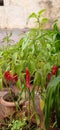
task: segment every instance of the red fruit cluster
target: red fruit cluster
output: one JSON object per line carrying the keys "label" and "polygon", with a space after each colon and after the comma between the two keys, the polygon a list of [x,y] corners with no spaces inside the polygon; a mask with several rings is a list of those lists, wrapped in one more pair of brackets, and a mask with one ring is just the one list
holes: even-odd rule
{"label": "red fruit cluster", "polygon": [[29,88],[31,88],[30,81],[30,73],[27,67],[26,69],[26,84],[27,88],[31,89]]}
{"label": "red fruit cluster", "polygon": [[48,73],[47,78],[49,82],[51,79],[51,75],[52,77],[51,73]]}
{"label": "red fruit cluster", "polygon": [[58,66],[53,66],[52,69],[51,73],[48,73],[47,78],[48,81],[50,81],[52,76],[55,75],[53,76],[57,76],[58,68]]}
{"label": "red fruit cluster", "polygon": [[12,74],[8,71],[5,71],[4,76],[7,80],[12,81],[13,81],[17,82],[18,80],[18,75],[17,74],[11,75]]}
{"label": "red fruit cluster", "polygon": [[12,77],[9,71],[5,71],[4,76],[6,79],[12,81]]}
{"label": "red fruit cluster", "polygon": [[56,77],[58,70],[58,66],[53,66],[52,69],[52,75],[55,75]]}

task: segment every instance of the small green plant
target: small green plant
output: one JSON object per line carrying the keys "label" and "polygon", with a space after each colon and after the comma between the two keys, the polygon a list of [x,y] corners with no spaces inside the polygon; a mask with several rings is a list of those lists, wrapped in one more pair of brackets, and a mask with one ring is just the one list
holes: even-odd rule
{"label": "small green plant", "polygon": [[36,13],[34,12],[31,14],[29,16],[27,20],[27,24],[28,24],[30,19],[33,18],[34,18],[36,23],[38,24],[38,28],[41,29],[45,26],[43,25],[48,22],[48,19],[44,17],[43,16],[43,15],[45,11],[45,9],[44,9],[40,10],[40,11]]}
{"label": "small green plant", "polygon": [[27,124],[25,119],[21,120],[14,120],[10,123],[12,124],[9,124],[8,128],[10,128],[10,130],[22,130],[25,125]]}
{"label": "small green plant", "polygon": [[2,40],[3,43],[4,41],[7,45],[8,47],[9,45],[13,40],[11,39],[12,35],[12,33],[11,31],[9,35],[7,31],[6,34],[6,35]]}

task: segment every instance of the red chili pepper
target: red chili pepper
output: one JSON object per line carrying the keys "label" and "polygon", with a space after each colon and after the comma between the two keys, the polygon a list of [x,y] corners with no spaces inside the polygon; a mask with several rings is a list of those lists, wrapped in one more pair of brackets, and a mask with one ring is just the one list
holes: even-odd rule
{"label": "red chili pepper", "polygon": [[26,69],[26,84],[27,88],[31,89],[29,88],[31,88],[30,81],[30,73],[27,67]]}
{"label": "red chili pepper", "polygon": [[50,73],[48,73],[47,78],[48,81],[52,80],[51,79],[52,74]]}
{"label": "red chili pepper", "polygon": [[12,81],[13,79],[9,71],[5,71],[4,76],[6,79]]}
{"label": "red chili pepper", "polygon": [[13,75],[13,79],[16,83],[18,80],[18,75],[16,74]]}
{"label": "red chili pepper", "polygon": [[52,74],[56,76],[58,71],[58,66],[53,66],[52,69]]}

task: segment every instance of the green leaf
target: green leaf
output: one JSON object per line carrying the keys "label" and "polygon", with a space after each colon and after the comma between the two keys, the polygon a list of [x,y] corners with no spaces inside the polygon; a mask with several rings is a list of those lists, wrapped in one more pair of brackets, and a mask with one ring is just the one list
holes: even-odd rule
{"label": "green leaf", "polygon": [[27,25],[29,21],[31,18],[37,18],[36,12],[35,14],[34,12],[30,15],[29,16],[26,23]]}
{"label": "green leaf", "polygon": [[13,36],[12,35],[12,32],[10,32],[9,37]]}
{"label": "green leaf", "polygon": [[35,62],[32,60],[31,59],[28,65],[29,71],[30,69],[31,74],[33,74],[35,70]]}
{"label": "green leaf", "polygon": [[48,86],[49,87],[54,86],[55,87],[59,84],[60,80],[60,76],[58,76],[53,79],[51,81]]}
{"label": "green leaf", "polygon": [[0,89],[2,89],[2,77],[0,80]]}
{"label": "green leaf", "polygon": [[39,16],[43,14],[46,10],[47,9],[43,9],[39,11],[38,14]]}
{"label": "green leaf", "polygon": [[28,18],[30,19],[31,18],[36,18],[37,17],[36,13],[33,12],[31,15],[30,14]]}
{"label": "green leaf", "polygon": [[21,82],[19,78],[17,82],[17,86],[20,90],[21,86]]}
{"label": "green leaf", "polygon": [[56,31],[58,31],[58,25],[57,24],[58,20],[55,20],[53,25],[53,29]]}
{"label": "green leaf", "polygon": [[47,23],[48,22],[48,18],[43,18],[42,21],[42,23]]}
{"label": "green leaf", "polygon": [[41,77],[40,72],[36,71],[34,80],[34,84],[40,86],[41,84]]}
{"label": "green leaf", "polygon": [[56,112],[57,124],[59,127],[60,125],[60,113],[59,115],[60,111],[60,91],[58,86],[56,92],[55,102],[56,106],[55,104]]}
{"label": "green leaf", "polygon": [[40,116],[36,113],[35,112],[36,122],[37,120],[37,125],[41,124],[40,123]]}
{"label": "green leaf", "polygon": [[15,74],[16,72],[19,76],[22,69],[22,65],[21,64],[17,64],[14,66],[15,72]]}
{"label": "green leaf", "polygon": [[16,64],[18,53],[19,52],[15,52],[12,57],[13,63]]}
{"label": "green leaf", "polygon": [[[60,116],[59,116],[58,115],[59,107],[58,106],[59,96],[56,95],[59,95],[60,85],[60,76],[56,76],[58,77],[53,78],[50,82],[47,88],[46,92],[45,105],[45,122],[46,130],[49,130],[50,123],[51,115],[51,111],[53,107],[54,104],[54,107],[57,113],[57,119],[59,117],[59,119],[60,121]],[[48,101],[49,101],[49,102],[48,103]]]}

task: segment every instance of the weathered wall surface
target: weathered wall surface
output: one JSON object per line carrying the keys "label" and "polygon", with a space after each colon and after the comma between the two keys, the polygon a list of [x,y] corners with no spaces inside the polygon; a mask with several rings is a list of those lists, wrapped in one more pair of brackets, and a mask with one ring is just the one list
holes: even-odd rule
{"label": "weathered wall surface", "polygon": [[[60,18],[60,0],[55,0],[57,1],[53,0],[4,0],[4,6],[0,6],[0,28],[25,28],[26,26],[26,22],[27,18],[29,15],[30,14],[33,12],[37,12],[41,9],[47,8],[46,9],[46,14],[45,12],[46,17],[48,17],[50,21],[49,27],[50,25],[51,27],[51,23],[53,23],[54,19]],[[32,27],[34,24],[31,22],[30,21],[29,27]]]}

